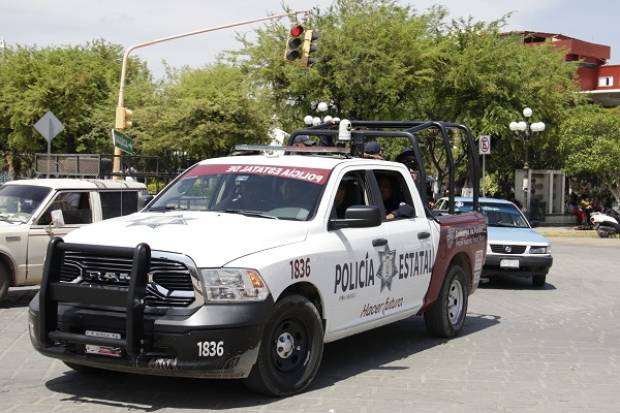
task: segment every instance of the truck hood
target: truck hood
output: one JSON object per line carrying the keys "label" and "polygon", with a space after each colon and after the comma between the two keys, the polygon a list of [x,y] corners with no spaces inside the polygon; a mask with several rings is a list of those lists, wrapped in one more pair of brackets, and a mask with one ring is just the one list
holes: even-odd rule
{"label": "truck hood", "polygon": [[139,213],[86,226],[72,232],[64,237],[67,242],[110,246],[133,247],[142,242],[146,243],[154,250],[184,254],[192,258],[198,267],[220,267],[233,260],[246,255],[280,246],[304,241],[308,231],[308,222],[277,220],[218,212],[170,211],[163,213]]}
{"label": "truck hood", "polygon": [[493,244],[498,243],[534,244],[541,245],[549,245],[549,241],[544,237],[531,228],[518,228],[498,227],[488,226],[488,242]]}

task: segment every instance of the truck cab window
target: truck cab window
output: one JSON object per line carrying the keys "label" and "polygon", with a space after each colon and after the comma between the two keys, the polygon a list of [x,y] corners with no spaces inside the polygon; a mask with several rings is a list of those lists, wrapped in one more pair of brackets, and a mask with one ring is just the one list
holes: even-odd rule
{"label": "truck cab window", "polygon": [[103,220],[131,214],[137,212],[138,207],[138,192],[134,191],[106,191],[99,193],[101,202],[102,216]]}
{"label": "truck cab window", "polygon": [[355,205],[371,205],[368,189],[365,181],[361,172],[349,172],[344,175],[339,184],[332,209],[331,218],[344,219],[345,217],[345,212],[348,207]]}
{"label": "truck cab window", "polygon": [[56,210],[62,211],[64,222],[67,225],[87,224],[92,223],[92,211],[90,203],[90,192],[61,192],[56,197],[50,206],[46,209],[45,213],[41,216],[37,222],[38,225],[49,225],[51,222],[51,211]]}
{"label": "truck cab window", "polygon": [[415,216],[415,212],[413,208],[413,202],[411,197],[411,193],[403,176],[398,172],[386,170],[376,170],[374,173],[382,198],[386,220],[409,218]]}

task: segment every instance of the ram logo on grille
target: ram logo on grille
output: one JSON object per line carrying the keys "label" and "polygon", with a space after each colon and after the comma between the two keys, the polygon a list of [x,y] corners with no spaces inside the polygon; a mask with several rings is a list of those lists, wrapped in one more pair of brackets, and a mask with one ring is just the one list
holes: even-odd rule
{"label": "ram logo on grille", "polygon": [[122,283],[124,284],[130,281],[130,274],[125,272],[114,272],[90,271],[86,271],[85,281],[95,281],[111,283]]}

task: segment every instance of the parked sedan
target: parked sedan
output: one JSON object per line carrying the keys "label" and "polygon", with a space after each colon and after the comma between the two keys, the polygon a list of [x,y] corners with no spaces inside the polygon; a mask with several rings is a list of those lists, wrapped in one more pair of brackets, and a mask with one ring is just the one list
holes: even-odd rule
{"label": "parked sedan", "polygon": [[[548,272],[553,262],[549,241],[543,236],[536,232],[521,211],[513,203],[506,200],[487,198],[480,198],[481,211],[487,219],[488,229],[487,253],[482,275],[484,277],[490,277],[503,273],[509,273],[519,276],[531,278],[534,286],[541,287],[545,285]],[[460,197],[455,197],[455,212],[472,211],[472,198]],[[448,201],[446,197],[437,202],[436,211],[440,213],[447,210]]]}

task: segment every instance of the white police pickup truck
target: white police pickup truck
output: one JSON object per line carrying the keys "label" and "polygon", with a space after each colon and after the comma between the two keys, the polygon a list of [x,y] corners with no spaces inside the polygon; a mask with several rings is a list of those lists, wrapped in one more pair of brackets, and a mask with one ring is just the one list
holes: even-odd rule
{"label": "white police pickup truck", "polygon": [[[323,344],[424,312],[429,332],[448,338],[462,330],[469,296],[478,286],[486,245],[486,226],[479,212],[435,218],[427,213],[409,170],[401,163],[341,156],[287,155],[277,156],[235,156],[202,161],[183,173],[139,213],[87,226],[51,243],[41,292],[30,304],[30,330],[33,346],[44,355],[58,358],[74,369],[96,368],[159,375],[205,378],[242,378],[251,389],[280,397],[304,390],[316,376],[322,358]],[[395,219],[385,218],[392,211]]]}

